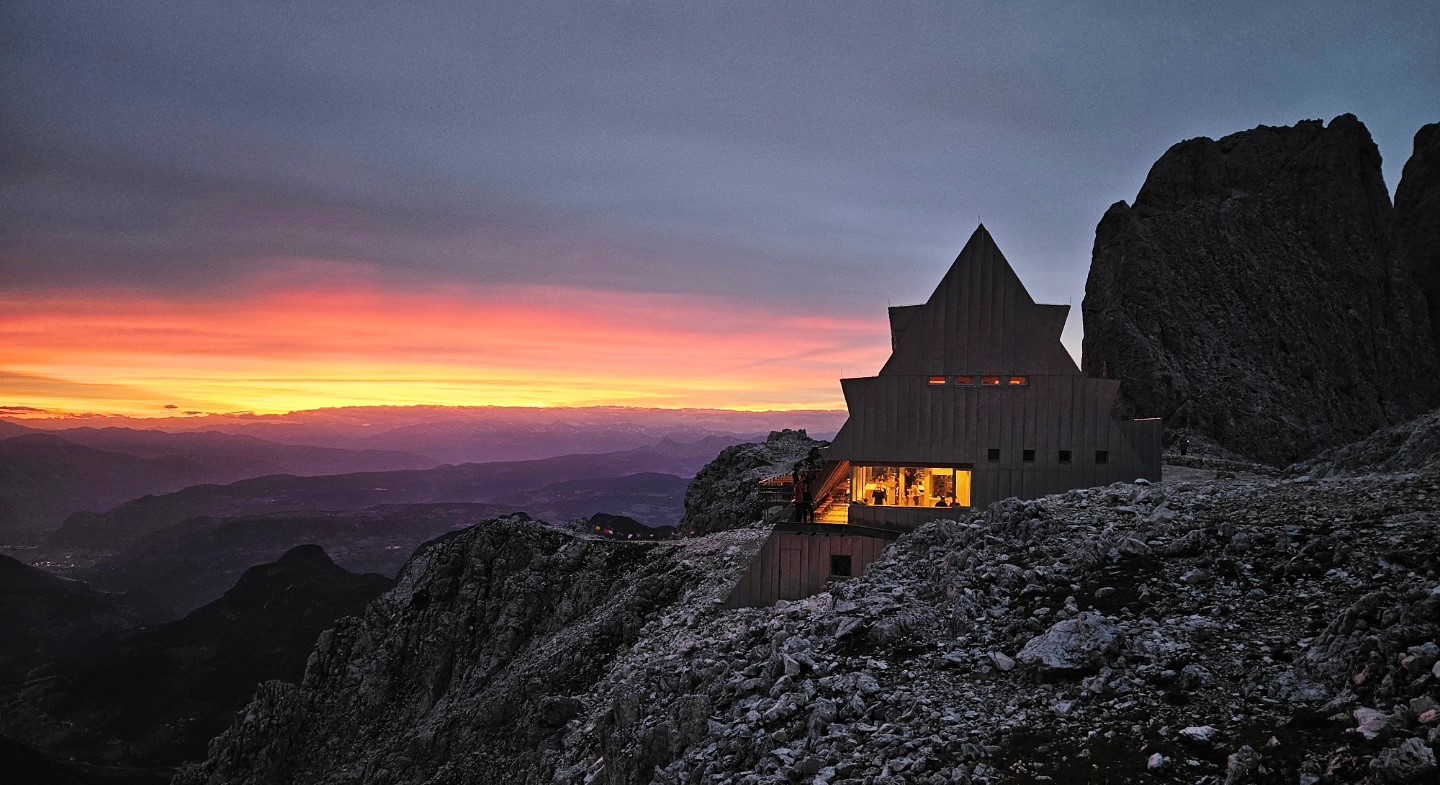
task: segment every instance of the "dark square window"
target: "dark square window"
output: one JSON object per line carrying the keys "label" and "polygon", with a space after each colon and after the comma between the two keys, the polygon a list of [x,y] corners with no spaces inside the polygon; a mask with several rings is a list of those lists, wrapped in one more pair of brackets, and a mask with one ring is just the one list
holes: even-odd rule
{"label": "dark square window", "polygon": [[1000,460],[1000,448],[988,448],[988,460],[994,462]]}
{"label": "dark square window", "polygon": [[1034,462],[1036,457],[1036,450],[1032,449],[1024,449],[1022,452],[1022,460],[1025,462]]}
{"label": "dark square window", "polygon": [[850,555],[830,555],[830,575],[837,577],[852,577],[852,563]]}
{"label": "dark square window", "polygon": [[1058,459],[1060,463],[1071,463],[1072,450],[1058,450]]}
{"label": "dark square window", "polygon": [[1109,455],[1107,450],[1097,450],[1095,453],[1095,463],[1100,464],[1108,464],[1108,459]]}

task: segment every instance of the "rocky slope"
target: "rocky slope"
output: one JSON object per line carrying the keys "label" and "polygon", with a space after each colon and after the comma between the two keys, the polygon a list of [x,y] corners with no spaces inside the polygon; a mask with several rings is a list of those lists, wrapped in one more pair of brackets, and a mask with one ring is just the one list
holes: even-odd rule
{"label": "rocky slope", "polygon": [[720,602],[763,532],[751,527],[665,544],[597,543],[517,522],[451,535],[416,555],[395,590],[321,639],[301,685],[267,684],[239,722],[212,744],[210,758],[180,775],[177,783],[783,783],[1113,782],[1433,782],[1440,723],[1440,473],[1433,471],[1316,480],[1212,479],[1194,469],[1157,486],[1119,484],[1026,502],[1004,502],[964,521],[932,523],[901,539],[861,577],[814,598],[769,609],[723,610]]}
{"label": "rocky slope", "polygon": [[381,575],[355,575],[336,566],[318,545],[297,547],[273,563],[252,567],[224,597],[171,624],[136,629],[92,643],[84,655],[50,663],[44,675],[4,694],[0,731],[63,759],[141,767],[168,767],[204,756],[206,742],[228,725],[232,713],[248,701],[259,683],[271,679],[298,680],[317,637],[339,617],[358,613],[393,583]]}
{"label": "rocky slope", "polygon": [[577,537],[515,517],[442,538],[419,551],[402,572],[396,589],[369,606],[363,618],[343,621],[320,639],[300,687],[274,682],[264,685],[241,721],[215,742],[207,762],[182,774],[176,781],[317,782],[537,782],[538,772],[554,766],[563,729],[589,706],[582,700],[618,656],[649,630],[658,614],[686,596],[721,598],[764,534],[752,530],[724,533],[686,547],[671,543],[624,543]]}
{"label": "rocky slope", "polygon": [[1412,155],[1405,165],[1395,196],[1395,213],[1401,244],[1408,255],[1415,272],[1415,278],[1427,302],[1434,344],[1440,348],[1440,122],[1423,126],[1415,136]]}
{"label": "rocky slope", "polygon": [[1176,144],[1156,162],[1134,202],[1113,204],[1098,226],[1085,298],[1083,360],[1086,373],[1120,379],[1124,400],[1134,414],[1165,417],[1170,428],[1188,428],[1243,456],[1281,466],[1412,418],[1440,404],[1440,370],[1425,305],[1404,252],[1380,168],[1381,158],[1364,125],[1349,114],[1329,122],[1305,121],[1291,127],[1261,127],[1215,140],[1199,138]]}
{"label": "rocky slope", "polygon": [[1288,473],[1294,476],[1308,476],[1318,478],[1340,474],[1411,471],[1440,468],[1440,408],[1412,421],[1378,431],[1370,436],[1357,442],[1329,450],[1310,460],[1299,463],[1289,468]]}
{"label": "rocky slope", "polygon": [[828,443],[811,439],[805,431],[786,429],[770,433],[765,442],[729,446],[696,474],[686,491],[684,503],[685,513],[678,526],[683,534],[701,534],[742,526],[760,519],[767,505],[774,502],[765,498],[758,482],[790,474],[797,463],[804,463],[811,469],[821,468],[815,451]]}

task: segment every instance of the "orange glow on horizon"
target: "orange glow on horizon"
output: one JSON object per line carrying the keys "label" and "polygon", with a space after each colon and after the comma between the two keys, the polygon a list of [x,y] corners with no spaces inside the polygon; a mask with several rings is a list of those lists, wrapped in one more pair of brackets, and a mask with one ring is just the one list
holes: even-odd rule
{"label": "orange glow on horizon", "polygon": [[141,416],[209,412],[281,413],[301,409],[361,405],[623,406],[750,409],[844,408],[838,384],[841,369],[879,368],[889,350],[883,313],[870,320],[820,317],[741,305],[717,297],[530,288],[438,290],[394,293],[359,283],[350,287],[256,292],[225,299],[186,299],[108,292],[29,296],[0,293],[0,406],[40,408],[53,415],[79,412]]}

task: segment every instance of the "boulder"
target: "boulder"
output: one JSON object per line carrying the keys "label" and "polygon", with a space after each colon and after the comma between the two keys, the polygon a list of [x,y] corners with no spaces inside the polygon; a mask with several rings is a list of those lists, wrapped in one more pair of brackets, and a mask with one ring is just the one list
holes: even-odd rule
{"label": "boulder", "polygon": [[1108,657],[1118,650],[1120,642],[1120,629],[1101,613],[1084,612],[1073,618],[1057,622],[1044,633],[1029,640],[1018,654],[1018,661],[1036,667],[1044,672],[1060,675],[1075,675],[1094,672],[1104,665]]}
{"label": "boulder", "polygon": [[1385,783],[1411,783],[1432,782],[1437,770],[1437,764],[1434,752],[1420,738],[1410,738],[1397,745],[1384,750],[1372,760],[1370,768],[1378,781]]}

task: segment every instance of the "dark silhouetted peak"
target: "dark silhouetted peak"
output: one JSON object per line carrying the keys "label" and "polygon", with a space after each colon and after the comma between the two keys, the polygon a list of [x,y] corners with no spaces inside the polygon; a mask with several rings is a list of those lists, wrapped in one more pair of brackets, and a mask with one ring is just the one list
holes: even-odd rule
{"label": "dark silhouetted peak", "polygon": [[217,606],[232,609],[237,606],[274,607],[277,603],[292,606],[299,612],[314,602],[323,601],[323,594],[334,591],[347,592],[353,584],[376,587],[388,585],[388,579],[378,575],[357,575],[337,566],[319,545],[302,545],[291,549],[275,562],[256,566],[246,570],[234,587],[215,603],[195,611],[191,618]]}
{"label": "dark silhouetted peak", "polygon": [[1280,466],[1410,419],[1440,404],[1440,370],[1423,303],[1405,253],[1399,250],[1395,220],[1381,172],[1379,154],[1363,123],[1345,114],[1327,125],[1309,120],[1290,127],[1261,127],[1218,139],[1192,139],[1173,146],[1154,165],[1132,208],[1122,202],[1111,207],[1098,226],[1084,303],[1083,366],[1087,374],[1118,379],[1129,414],[1165,417],[1168,428],[1193,433],[1248,458]]}
{"label": "dark silhouetted peak", "polygon": [[275,562],[275,567],[290,568],[329,569],[337,566],[321,546],[314,544],[303,544],[290,549]]}
{"label": "dark silhouetted peak", "polygon": [[1415,279],[1426,299],[1432,340],[1440,351],[1440,122],[1423,126],[1415,136],[1413,153],[1405,165],[1395,196],[1395,213],[1401,244],[1414,271]]}

